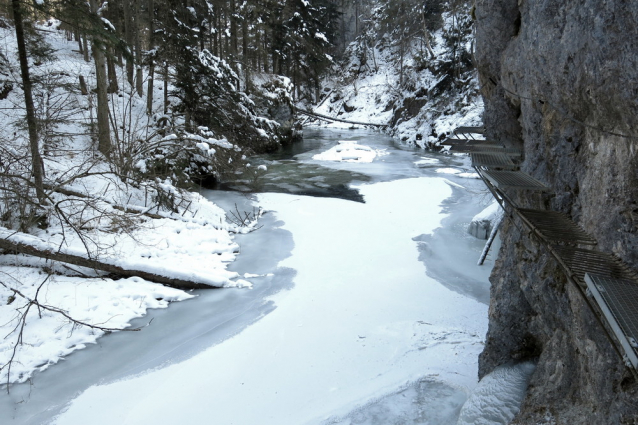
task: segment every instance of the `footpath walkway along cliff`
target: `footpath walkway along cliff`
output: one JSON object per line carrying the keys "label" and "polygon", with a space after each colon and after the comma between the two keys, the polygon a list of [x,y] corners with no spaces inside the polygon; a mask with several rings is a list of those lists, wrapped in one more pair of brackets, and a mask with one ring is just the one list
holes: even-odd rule
{"label": "footpath walkway along cliff", "polygon": [[524,191],[530,197],[540,193],[552,193],[550,188],[519,169],[518,162],[522,157],[522,152],[492,141],[476,139],[485,132],[482,127],[459,127],[454,132],[455,138],[449,138],[442,144],[450,147],[452,153],[470,153],[474,168],[505,213],[519,229],[526,229],[556,260],[563,270],[569,282],[575,286],[600,323],[602,329],[620,357],[638,379],[638,275],[613,255],[593,249],[597,241],[585,232],[565,214],[551,210],[522,208],[513,201],[512,191]]}

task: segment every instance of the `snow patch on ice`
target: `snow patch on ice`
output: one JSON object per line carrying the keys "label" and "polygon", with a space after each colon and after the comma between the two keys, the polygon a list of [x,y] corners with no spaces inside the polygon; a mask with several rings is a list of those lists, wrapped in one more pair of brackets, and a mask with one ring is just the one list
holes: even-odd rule
{"label": "snow patch on ice", "polygon": [[433,158],[422,158],[419,160],[414,162],[414,163],[417,167],[428,166],[433,166],[441,164],[439,163],[441,162],[437,159]]}
{"label": "snow patch on ice", "polygon": [[458,174],[462,173],[462,171],[454,168],[439,168],[435,170],[437,173],[446,174]]}
{"label": "snow patch on ice", "polygon": [[313,156],[313,160],[346,162],[363,162],[370,163],[378,156],[382,156],[388,153],[383,150],[377,150],[365,145],[359,145],[356,141],[344,140],[340,140],[337,145],[322,153]]}
{"label": "snow patch on ice", "polygon": [[469,172],[464,172],[457,174],[458,177],[472,179],[480,179],[480,177],[477,173]]}

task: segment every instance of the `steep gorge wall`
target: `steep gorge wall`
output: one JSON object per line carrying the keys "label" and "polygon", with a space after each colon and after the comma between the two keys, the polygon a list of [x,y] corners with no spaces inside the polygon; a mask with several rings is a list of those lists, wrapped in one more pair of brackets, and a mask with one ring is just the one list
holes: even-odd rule
{"label": "steep gorge wall", "polygon": [[[598,240],[597,249],[617,255],[637,271],[638,263],[638,2],[616,0],[476,0],[476,59],[485,105],[484,120],[490,137],[524,149],[525,157],[522,169],[554,189],[553,195],[531,195],[520,193],[515,198],[520,205],[564,211]],[[502,248],[491,278],[492,286],[489,329],[485,349],[480,360],[480,375],[485,375],[498,365],[525,358],[538,357],[538,365],[520,413],[513,423],[522,424],[552,423],[563,424],[638,424],[638,384],[624,366],[576,289],[569,284],[553,259],[508,219],[502,229]]]}

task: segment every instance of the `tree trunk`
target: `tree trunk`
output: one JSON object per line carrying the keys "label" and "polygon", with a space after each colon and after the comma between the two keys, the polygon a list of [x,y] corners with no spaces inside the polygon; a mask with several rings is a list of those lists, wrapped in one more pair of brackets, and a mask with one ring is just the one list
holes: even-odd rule
{"label": "tree trunk", "polygon": [[82,95],[89,95],[88,90],[86,82],[84,76],[80,75],[79,78],[80,90]]}
{"label": "tree trunk", "polygon": [[318,105],[320,101],[320,92],[321,94],[320,87],[320,77],[317,75],[316,75],[314,80],[315,96],[315,104],[317,104]]}
{"label": "tree trunk", "polygon": [[500,216],[493,225],[493,227],[489,237],[484,248],[477,264],[479,266],[483,265],[486,258],[488,254],[492,244],[496,237],[499,228],[506,214],[501,214]]}
{"label": "tree trunk", "polygon": [[426,47],[429,53],[431,58],[435,58],[435,54],[431,46],[430,37],[429,32],[427,28],[425,19],[425,15],[423,15],[423,30]]}
{"label": "tree trunk", "polygon": [[[236,4],[235,0],[230,0],[230,10],[229,14],[230,24],[230,46],[231,50],[230,52],[232,60],[234,60],[237,58],[238,50],[237,27],[236,8]],[[232,67],[232,61],[231,64]]]}
{"label": "tree trunk", "polygon": [[169,70],[169,66],[167,62],[165,62],[164,65],[164,69],[163,88],[164,86],[163,93],[164,98],[163,101],[163,106],[164,104],[163,112],[165,116],[168,112],[168,88]]}
{"label": "tree trunk", "polygon": [[80,54],[84,55],[84,48],[82,43],[82,39],[79,34],[79,30],[75,29],[74,31],[75,39],[78,43],[79,49]]}
{"label": "tree trunk", "polygon": [[275,31],[273,28],[271,39],[271,67],[272,73],[277,73],[281,74],[278,61],[276,50],[274,46],[274,41],[275,43],[276,37]]}
{"label": "tree trunk", "polygon": [[405,42],[404,35],[401,36],[400,45],[400,74],[399,85],[403,87],[404,73],[404,62],[405,46]]}
{"label": "tree trunk", "polygon": [[83,51],[83,57],[86,62],[90,62],[90,60],[88,44],[87,38],[85,34],[82,35]]}
{"label": "tree trunk", "polygon": [[261,30],[257,27],[255,34],[255,44],[256,48],[255,55],[255,64],[254,68],[258,73],[262,69],[261,64],[262,43],[261,42]]}
{"label": "tree trunk", "polygon": [[143,88],[143,80],[142,57],[141,41],[140,37],[141,25],[139,24],[141,17],[141,1],[137,0],[135,3],[135,51],[136,73],[135,79],[136,87],[137,94],[142,97],[144,93]]}
{"label": "tree trunk", "polygon": [[[95,63],[97,86],[97,102],[98,150],[106,156],[110,156],[111,146],[109,120],[108,99],[107,90],[108,84],[105,55],[103,48],[102,43],[94,37],[92,40],[92,51]],[[91,13],[98,14],[98,5],[97,0],[90,0]]]}
{"label": "tree trunk", "polygon": [[[102,271],[124,277],[132,277],[136,276],[154,282],[164,284],[171,287],[182,289],[210,289],[215,287],[203,283],[177,278],[173,278],[141,270],[126,269],[121,267],[106,260],[98,260],[78,255],[58,251],[55,247],[49,246],[43,241],[30,235],[22,234],[19,242],[10,239],[10,235],[16,232],[1,232],[3,233],[0,237],[0,249],[20,253],[50,260],[57,261]],[[33,244],[24,243],[24,240],[33,239]],[[19,0],[11,0],[16,3]]]}
{"label": "tree trunk", "polygon": [[12,8],[14,17],[16,37],[18,46],[18,50],[25,101],[28,131],[32,162],[32,168],[37,198],[42,205],[46,199],[43,187],[43,176],[44,172],[42,159],[40,155],[38,143],[37,124],[32,94],[32,86],[29,69],[24,33],[22,13],[19,0],[12,0]]}
{"label": "tree trunk", "polygon": [[125,29],[124,33],[124,37],[127,45],[129,49],[129,54],[126,58],[126,71],[127,79],[131,88],[134,87],[134,61],[133,42],[133,27],[131,12],[130,0],[123,0],[124,27]]}
{"label": "tree trunk", "polygon": [[117,76],[116,68],[114,60],[114,56],[110,55],[106,58],[107,63],[108,83],[107,93],[117,93],[119,90]]}
{"label": "tree trunk", "polygon": [[[147,112],[150,116],[153,112],[154,75],[155,67],[154,55],[152,53],[149,58],[149,70],[147,90]],[[155,48],[154,41],[154,0],[148,0],[149,26],[149,50],[153,50]]]}
{"label": "tree trunk", "polygon": [[216,6],[212,6],[215,8],[211,11],[209,8],[209,22],[211,22],[210,29],[211,34],[210,35],[212,45],[211,46],[211,50],[214,55],[219,57],[218,44],[217,36],[218,30],[218,26],[217,24],[218,20],[217,15],[218,15]]}
{"label": "tree trunk", "polygon": [[359,35],[359,1],[357,0],[355,0],[355,37]]}
{"label": "tree trunk", "polygon": [[250,58],[248,52],[248,23],[245,17],[242,20],[242,59],[245,83],[244,91],[248,92],[249,84],[249,72],[250,64],[249,62]]}
{"label": "tree trunk", "polygon": [[298,99],[298,92],[297,71],[297,61],[295,60],[293,64],[293,90],[292,88],[293,101],[297,101]]}

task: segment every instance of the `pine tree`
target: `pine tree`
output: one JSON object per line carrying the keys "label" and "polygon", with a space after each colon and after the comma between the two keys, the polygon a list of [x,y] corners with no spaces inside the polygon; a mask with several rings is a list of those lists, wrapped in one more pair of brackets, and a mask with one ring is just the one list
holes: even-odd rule
{"label": "pine tree", "polygon": [[44,172],[42,159],[40,155],[37,127],[32,91],[32,83],[27,53],[27,49],[23,18],[23,10],[19,0],[12,0],[12,10],[14,18],[15,31],[16,35],[23,90],[25,99],[26,113],[33,173],[36,195],[40,203],[45,203],[45,195],[43,185],[43,176]]}

